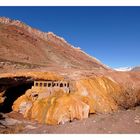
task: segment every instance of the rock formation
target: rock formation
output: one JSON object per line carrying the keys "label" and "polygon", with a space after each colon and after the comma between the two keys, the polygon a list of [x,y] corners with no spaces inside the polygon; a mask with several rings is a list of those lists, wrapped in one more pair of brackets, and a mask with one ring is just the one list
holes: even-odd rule
{"label": "rock formation", "polygon": [[[107,113],[116,111],[122,108],[125,109],[139,105],[140,101],[140,72],[136,72],[132,71],[128,72],[118,72],[111,69],[104,65],[95,58],[90,56],[81,50],[71,45],[62,38],[57,36],[52,32],[45,33],[31,27],[19,21],[6,18],[0,18],[0,72],[1,70],[0,79],[0,98],[1,110],[6,111],[15,111],[21,113],[26,118],[36,120],[41,123],[52,124],[62,124],[68,121],[71,121],[75,119],[81,119],[88,118],[89,115],[93,113]],[[69,92],[64,92],[61,87],[56,90],[45,88],[32,88],[34,81],[69,81]]]}

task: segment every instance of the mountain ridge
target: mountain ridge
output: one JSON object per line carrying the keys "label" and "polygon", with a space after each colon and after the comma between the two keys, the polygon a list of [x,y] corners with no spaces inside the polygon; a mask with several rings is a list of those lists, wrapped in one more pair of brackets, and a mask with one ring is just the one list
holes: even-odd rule
{"label": "mountain ridge", "polygon": [[[58,36],[51,32],[47,32],[47,33],[41,31],[37,29],[35,29],[18,20],[12,20],[8,18],[2,17],[0,19],[0,50],[1,54],[0,55],[0,59],[2,59],[16,61],[28,63],[32,63],[49,66],[48,65],[48,64],[55,65],[56,67],[60,66],[64,68],[92,69],[97,68],[102,69],[106,69],[108,68],[97,59],[89,55],[85,52],[80,49],[75,47],[67,42],[64,38]],[[38,56],[38,59],[35,57]]]}

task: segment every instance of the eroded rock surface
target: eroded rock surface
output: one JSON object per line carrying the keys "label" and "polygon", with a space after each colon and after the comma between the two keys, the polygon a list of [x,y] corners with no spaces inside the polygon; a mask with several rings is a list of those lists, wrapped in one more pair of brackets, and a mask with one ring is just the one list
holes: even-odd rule
{"label": "eroded rock surface", "polygon": [[[62,90],[54,90],[52,94],[48,96],[47,92],[48,92],[46,87],[46,89],[42,88],[34,88],[27,90],[25,94],[20,97],[14,102],[12,109],[23,114],[25,118],[36,120],[41,123],[52,124],[59,124],[76,119],[80,120],[81,119],[88,118],[89,114],[92,113],[107,113],[116,111],[120,109],[121,108],[132,107],[139,103],[140,99],[139,92],[137,89],[135,93],[129,93],[125,88],[125,87],[112,79],[108,77],[102,76],[96,76],[92,77],[82,77],[78,80],[74,81],[71,82],[73,86],[71,88],[70,93],[66,93]],[[136,96],[136,100],[129,96]],[[32,96],[36,94],[37,98]],[[128,99],[129,97],[131,100],[130,102]]]}

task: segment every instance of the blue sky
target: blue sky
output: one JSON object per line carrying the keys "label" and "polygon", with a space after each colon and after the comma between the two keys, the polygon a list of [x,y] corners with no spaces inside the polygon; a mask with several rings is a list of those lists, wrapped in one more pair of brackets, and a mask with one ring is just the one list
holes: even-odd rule
{"label": "blue sky", "polygon": [[0,16],[8,17],[14,19],[18,19],[22,21],[31,26],[41,30],[45,32],[51,31],[58,35],[63,37],[70,43],[76,47],[79,47],[87,53],[95,57],[100,60],[105,64],[109,66],[114,68],[118,67],[135,66],[140,65],[140,7],[0,7]]}

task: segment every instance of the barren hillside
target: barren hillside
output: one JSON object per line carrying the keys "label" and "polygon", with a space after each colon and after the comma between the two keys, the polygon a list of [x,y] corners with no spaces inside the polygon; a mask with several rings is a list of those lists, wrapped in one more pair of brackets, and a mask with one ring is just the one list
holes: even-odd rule
{"label": "barren hillside", "polygon": [[136,72],[140,71],[140,66],[136,66],[138,67],[134,67],[131,71],[138,71]]}
{"label": "barren hillside", "polygon": [[1,67],[3,67],[3,62],[7,63],[8,66],[10,62],[11,67],[13,64],[20,65],[25,65],[25,67],[29,67],[30,64],[35,66],[35,67],[39,66],[46,67],[55,67],[83,69],[105,69],[105,68],[99,61],[94,58],[89,56],[84,52],[79,49],[74,47],[67,42],[62,38],[58,36],[51,32],[45,33],[31,27],[17,20],[13,20],[6,18],[1,17],[3,18],[0,18],[0,55]]}

